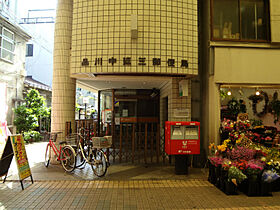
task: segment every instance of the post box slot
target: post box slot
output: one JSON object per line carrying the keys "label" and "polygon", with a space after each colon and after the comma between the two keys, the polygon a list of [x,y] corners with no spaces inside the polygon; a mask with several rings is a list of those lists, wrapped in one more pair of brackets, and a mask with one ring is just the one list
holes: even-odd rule
{"label": "post box slot", "polygon": [[171,129],[171,140],[180,139],[184,139],[184,126],[177,126],[173,125]]}
{"label": "post box slot", "polygon": [[184,139],[197,139],[197,140],[199,139],[198,130],[198,126],[184,126],[185,128]]}

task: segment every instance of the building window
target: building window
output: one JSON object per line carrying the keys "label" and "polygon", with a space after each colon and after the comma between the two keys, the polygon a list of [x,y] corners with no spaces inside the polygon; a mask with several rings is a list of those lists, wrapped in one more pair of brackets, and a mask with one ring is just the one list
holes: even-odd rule
{"label": "building window", "polygon": [[14,33],[3,27],[0,27],[0,33],[1,31],[0,37],[1,41],[0,42],[0,54],[1,58],[7,61],[13,62],[14,60],[14,50],[15,46],[14,37]]}
{"label": "building window", "polygon": [[33,55],[33,44],[27,44],[26,47],[26,57],[32,57]]}
{"label": "building window", "polygon": [[269,36],[269,32],[268,15],[269,12],[268,7],[268,1],[264,0],[212,0],[212,40],[224,40],[259,41],[267,41]]}

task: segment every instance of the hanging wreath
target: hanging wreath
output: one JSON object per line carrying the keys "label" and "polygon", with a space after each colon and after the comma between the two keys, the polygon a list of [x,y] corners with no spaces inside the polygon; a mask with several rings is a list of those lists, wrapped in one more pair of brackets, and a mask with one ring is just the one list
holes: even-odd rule
{"label": "hanging wreath", "polygon": [[[261,90],[260,95],[252,95],[248,97],[252,102],[252,108],[254,115],[257,115],[258,117],[262,117],[267,114],[268,110],[268,106],[269,98],[266,92],[262,91]],[[262,101],[263,101],[263,99],[265,100],[265,104],[262,111],[261,112],[257,112],[257,104]]]}

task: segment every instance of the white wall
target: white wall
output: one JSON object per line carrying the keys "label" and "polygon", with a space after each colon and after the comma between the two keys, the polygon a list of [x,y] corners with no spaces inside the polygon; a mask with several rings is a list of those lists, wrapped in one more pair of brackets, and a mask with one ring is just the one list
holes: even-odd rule
{"label": "white wall", "polygon": [[[49,23],[45,24],[27,24],[21,25],[31,34],[32,38],[28,43],[34,45],[34,51],[33,57],[26,57],[26,65],[27,75],[32,75],[34,79],[39,81],[45,84],[50,86],[52,85],[53,67],[53,56],[54,34],[54,23]],[[18,0],[18,18],[28,18],[28,10],[41,9],[56,9],[57,4],[57,0],[40,1],[36,0]],[[40,11],[35,13],[31,13],[31,17],[40,16]],[[48,14],[44,11],[41,16],[45,16]],[[50,12],[50,16],[51,16],[53,12]]]}
{"label": "white wall", "polygon": [[265,84],[280,84],[280,49],[268,49],[246,48],[239,48],[219,47],[215,49],[215,60],[214,83],[242,83]]}
{"label": "white wall", "polygon": [[24,40],[20,37],[16,35],[15,36],[15,52],[14,63],[11,63],[0,59],[0,82],[3,82],[7,84],[7,104],[8,108],[7,117],[8,125],[11,125],[14,117],[13,110],[14,106],[13,99],[22,99],[22,94],[25,70],[24,69],[25,58],[26,46],[26,41]]}

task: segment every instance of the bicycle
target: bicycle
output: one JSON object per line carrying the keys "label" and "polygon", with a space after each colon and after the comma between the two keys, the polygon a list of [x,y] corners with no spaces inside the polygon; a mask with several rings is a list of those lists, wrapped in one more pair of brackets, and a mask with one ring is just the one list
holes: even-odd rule
{"label": "bicycle", "polygon": [[100,137],[86,138],[86,136],[82,134],[82,131],[86,131],[86,130],[82,128],[83,129],[79,129],[79,133],[73,134],[69,136],[68,135],[67,141],[71,141],[75,140],[76,145],[72,147],[75,149],[76,159],[76,168],[83,166],[87,162],[91,167],[93,171],[96,176],[101,177],[105,175],[106,174],[109,163],[108,159],[106,155],[102,150],[101,148],[94,148],[93,145],[94,145],[92,139],[95,138],[102,138]]}
{"label": "bicycle", "polygon": [[50,134],[49,143],[47,144],[45,156],[45,163],[44,161],[45,167],[48,167],[49,165],[52,154],[52,150],[58,162],[59,161],[60,161],[65,171],[70,172],[71,172],[75,169],[76,163],[76,157],[75,150],[69,145],[64,145],[68,142],[64,141],[60,142],[59,145],[59,151],[58,149],[55,145],[54,142],[56,141],[58,133],[59,134],[63,132],[51,132],[53,133],[48,133]]}

